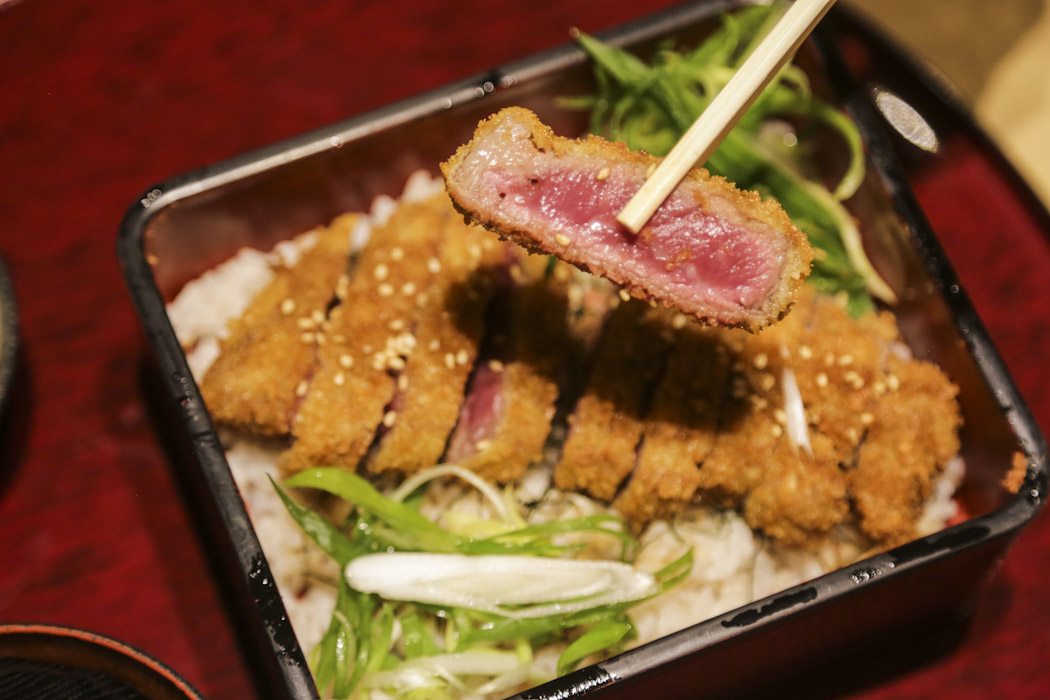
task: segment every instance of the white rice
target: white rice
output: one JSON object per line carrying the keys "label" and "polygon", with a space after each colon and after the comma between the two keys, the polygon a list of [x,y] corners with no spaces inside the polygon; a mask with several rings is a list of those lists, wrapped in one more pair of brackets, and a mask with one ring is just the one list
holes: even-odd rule
{"label": "white rice", "polygon": [[[647,642],[824,574],[860,557],[864,551],[854,530],[843,526],[829,534],[820,546],[806,550],[781,547],[753,531],[737,512],[694,507],[672,522],[655,522],[643,533],[637,567],[653,573],[692,547],[695,562],[689,575],[670,591],[632,609],[640,643]],[[229,463],[274,576],[300,644],[308,654],[326,631],[335,601],[338,568],[299,528],[288,514],[267,477],[277,478],[277,445],[227,433],[223,437]],[[312,234],[305,234],[267,253],[247,249],[187,285],[167,309],[180,342],[189,349],[189,364],[198,382],[218,353],[219,340],[225,336],[227,323],[242,314],[250,299],[272,279],[275,264],[295,265],[301,252],[315,243]],[[529,504],[529,523],[609,512],[607,506],[579,494],[550,490],[550,469],[534,466],[514,491],[519,503]],[[451,512],[487,516],[485,501],[459,483],[433,482],[423,505],[424,512],[437,520]],[[958,458],[947,466],[918,524],[921,535],[939,530],[956,512],[952,497],[963,476],[963,464]],[[376,198],[368,217],[362,217],[350,234],[354,249],[364,246],[373,227],[387,221],[398,204],[389,197]],[[442,187],[441,182],[422,172],[409,179],[402,200],[424,200]],[[589,540],[588,556],[616,557],[619,545],[613,538]],[[551,674],[560,649],[542,649],[536,658],[550,661]]]}

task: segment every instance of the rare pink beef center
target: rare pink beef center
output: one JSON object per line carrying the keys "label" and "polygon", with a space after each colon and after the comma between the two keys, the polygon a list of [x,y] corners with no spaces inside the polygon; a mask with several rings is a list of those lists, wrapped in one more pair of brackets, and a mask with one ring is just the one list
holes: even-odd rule
{"label": "rare pink beef center", "polygon": [[479,199],[504,225],[528,230],[550,250],[565,250],[570,258],[599,261],[609,277],[625,280],[645,280],[648,289],[724,309],[759,306],[777,281],[783,255],[770,236],[761,234],[770,227],[732,212],[728,203],[709,200],[703,209],[689,183],[676,189],[637,237],[614,219],[644,180],[636,165],[617,165],[599,179],[593,161],[540,155],[526,167],[491,162],[481,175]]}

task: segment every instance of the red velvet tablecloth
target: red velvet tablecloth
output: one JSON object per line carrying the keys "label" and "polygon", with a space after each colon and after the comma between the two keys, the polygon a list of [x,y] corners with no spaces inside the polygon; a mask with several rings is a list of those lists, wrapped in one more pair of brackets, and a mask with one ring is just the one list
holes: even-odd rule
{"label": "red velvet tablecloth", "polygon": [[[570,26],[594,32],[671,3],[594,0],[504,4],[430,0],[413,2],[255,1],[90,2],[86,0],[0,0],[0,252],[9,266],[20,307],[23,353],[18,391],[4,432],[0,485],[0,622],[37,621],[84,627],[129,642],[173,667],[209,698],[249,698],[254,692],[250,675],[156,431],[146,413],[140,372],[147,352],[113,253],[116,229],[125,210],[152,182],[344,118],[567,40]],[[963,152],[940,171],[928,170],[916,190],[1044,432],[1050,427],[1050,315],[1045,286],[1050,274],[1050,237],[1045,218],[979,153]],[[1050,571],[1050,517],[1041,517],[1022,534],[980,602],[960,644],[910,669],[879,673],[837,693],[867,698],[1040,697],[1050,692],[1050,611],[1045,600]],[[1001,215],[985,221],[968,206],[976,182],[983,196],[1002,200]]]}

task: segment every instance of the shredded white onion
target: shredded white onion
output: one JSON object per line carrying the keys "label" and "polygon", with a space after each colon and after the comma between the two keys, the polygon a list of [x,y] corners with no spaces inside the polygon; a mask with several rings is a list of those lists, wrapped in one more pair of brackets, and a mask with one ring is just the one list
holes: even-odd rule
{"label": "shredded white onion", "polygon": [[[443,680],[456,687],[463,688],[460,676],[494,676],[493,680],[474,690],[475,694],[493,692],[518,685],[527,678],[529,665],[518,657],[516,653],[492,650],[476,650],[449,654],[443,654],[406,660],[394,670],[369,673],[362,680],[362,686],[377,688],[390,688],[402,693],[416,689],[438,685],[437,679]],[[487,690],[488,685],[501,686]]]}
{"label": "shredded white onion", "polygon": [[785,366],[782,371],[781,383],[786,421],[786,433],[792,449],[797,451],[800,447],[808,456],[813,457],[812,447],[810,443],[804,405],[793,369]]}
{"label": "shredded white onion", "polygon": [[473,472],[457,465],[451,464],[441,464],[421,471],[405,481],[388,497],[395,501],[401,501],[421,486],[431,480],[445,476],[455,476],[475,487],[492,506],[495,513],[502,522],[512,526],[519,526],[522,522],[520,517],[512,509],[496,488]]}
{"label": "shredded white onion", "polygon": [[354,589],[389,599],[468,608],[519,619],[575,612],[600,606],[638,600],[654,593],[657,587],[653,577],[621,562],[594,560],[575,560],[509,555],[472,555],[396,552],[367,555],[356,558],[345,569],[346,582]]}

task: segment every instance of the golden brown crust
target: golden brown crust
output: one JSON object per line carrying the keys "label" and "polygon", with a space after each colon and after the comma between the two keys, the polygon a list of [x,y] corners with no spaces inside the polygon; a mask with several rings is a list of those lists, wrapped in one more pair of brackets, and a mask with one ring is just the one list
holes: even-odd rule
{"label": "golden brown crust", "polygon": [[511,293],[509,316],[510,320],[505,347],[495,352],[502,363],[502,413],[494,434],[481,445],[476,445],[477,452],[460,464],[488,479],[501,483],[520,478],[531,463],[540,461],[555,412],[561,371],[570,351],[569,304],[565,277],[556,273],[545,279],[546,259],[526,256],[515,269],[520,271]]}
{"label": "golden brown crust", "polygon": [[[534,253],[553,254],[583,270],[604,276],[636,298],[656,301],[668,307],[676,306],[706,325],[739,327],[754,331],[781,319],[795,302],[803,282],[809,273],[813,252],[805,234],[794,225],[778,203],[752,192],[740,190],[720,176],[713,176],[706,169],[697,168],[690,171],[680,187],[696,186],[705,209],[739,222],[750,220],[762,222],[783,238],[784,256],[778,284],[757,309],[749,310],[745,317],[727,319],[724,312],[685,307],[677,300],[656,294],[644,281],[625,277],[620,270],[599,268],[572,247],[545,245],[532,232],[495,221],[491,213],[473,208],[457,182],[457,174],[471,154],[476,144],[509,121],[525,125],[538,152],[551,153],[558,157],[574,156],[633,165],[644,172],[662,159],[644,153],[632,151],[622,142],[611,142],[594,135],[578,140],[558,137],[529,110],[518,107],[508,107],[480,122],[471,141],[461,146],[441,167],[446,180],[446,186],[456,208],[475,222]],[[644,228],[640,235],[643,239],[647,233]]]}
{"label": "golden brown crust", "polygon": [[669,312],[653,309],[643,302],[633,300],[622,304],[613,313],[601,338],[598,354],[586,388],[569,420],[571,428],[554,471],[554,482],[558,488],[585,491],[602,500],[611,501],[622,482],[635,467],[635,453],[644,431],[644,419],[652,386],[660,375],[667,352],[674,337]]}
{"label": "golden brown crust", "polygon": [[1018,493],[1023,485],[1027,473],[1028,463],[1027,459],[1023,453],[1019,452],[1015,452],[1012,456],[1011,461],[1011,467],[1003,478],[1001,482],[1002,487],[1009,492],[1014,494]]}
{"label": "golden brown crust", "polygon": [[693,323],[679,330],[677,341],[661,379],[645,422],[644,436],[638,455],[638,463],[625,488],[613,504],[637,527],[655,518],[672,516],[691,502],[700,484],[700,466],[716,444],[721,413],[727,387],[728,355],[717,334]]}
{"label": "golden brown crust", "polygon": [[405,285],[412,284],[416,290],[427,289],[433,275],[426,262],[437,253],[445,220],[451,213],[440,195],[422,203],[402,204],[386,224],[375,229],[359,258],[354,275],[340,304],[333,309],[322,330],[324,341],[319,349],[318,367],[293,424],[294,443],[281,457],[281,469],[288,474],[316,466],[337,466],[353,470],[369,448],[379,425],[396,421],[396,414],[390,416],[385,412],[395,390],[395,380],[390,370],[396,370],[412,347],[407,339],[419,308],[418,293],[405,293]]}
{"label": "golden brown crust", "polygon": [[420,315],[415,333],[417,345],[399,382],[404,387],[397,422],[385,435],[369,467],[374,473],[392,469],[409,472],[432,466],[441,459],[450,435],[455,427],[468,378],[475,364],[485,325],[485,314],[495,286],[496,267],[502,264],[506,256],[504,245],[480,228],[465,224],[459,216],[450,216],[446,224],[440,258],[435,258],[439,272]]}
{"label": "golden brown crust", "polygon": [[[712,331],[729,358],[728,388],[709,455],[678,457],[650,474],[639,465],[617,504],[636,525],[671,514],[693,500],[740,509],[749,525],[788,545],[802,545],[818,540],[855,510],[861,530],[876,543],[895,544],[914,536],[915,523],[942,467],[958,450],[959,413],[954,387],[935,365],[898,356],[895,322],[888,312],[853,320],[838,302],[805,289],[793,313],[774,327],[756,335],[735,331]],[[783,388],[784,368],[791,368],[804,402],[811,453],[792,447],[787,435]],[[651,442],[647,431],[642,453]]]}
{"label": "golden brown crust", "polygon": [[293,267],[277,267],[273,280],[252,301],[242,316],[230,324],[229,335],[220,344],[220,354],[201,382],[201,392],[213,419],[220,424],[267,436],[288,435],[298,399],[295,388],[311,374],[315,359],[316,345],[312,336],[303,336],[324,318],[340,277],[346,272],[349,250],[349,233],[357,216],[344,216],[316,232],[317,240]]}

